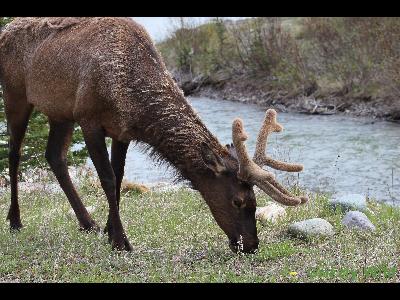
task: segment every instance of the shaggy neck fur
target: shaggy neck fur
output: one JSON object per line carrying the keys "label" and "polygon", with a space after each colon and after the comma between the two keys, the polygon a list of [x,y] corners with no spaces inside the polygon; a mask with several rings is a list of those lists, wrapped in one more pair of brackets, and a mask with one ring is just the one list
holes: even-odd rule
{"label": "shaggy neck fur", "polygon": [[[151,156],[167,161],[176,168],[184,179],[188,179],[192,184],[194,188],[199,189],[199,181],[206,176],[211,175],[203,161],[201,153],[201,144],[205,143],[221,157],[225,157],[229,155],[227,149],[220,144],[217,139],[206,127],[188,103],[176,86],[175,93],[156,99],[152,101],[158,101],[164,104],[156,107],[151,113],[154,117],[149,118],[153,121],[145,123],[144,135],[141,140],[152,146]],[[173,101],[170,97],[174,97]]]}

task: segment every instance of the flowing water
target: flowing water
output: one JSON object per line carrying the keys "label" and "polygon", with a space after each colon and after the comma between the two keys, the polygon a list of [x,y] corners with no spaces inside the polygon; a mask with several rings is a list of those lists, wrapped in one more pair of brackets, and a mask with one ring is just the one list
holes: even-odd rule
{"label": "flowing water", "polygon": [[[269,137],[267,151],[272,157],[287,161],[304,163],[304,172],[291,174],[279,171],[274,171],[278,179],[285,184],[296,182],[308,190],[326,192],[341,192],[362,193],[381,201],[386,201],[400,204],[400,125],[388,122],[332,115],[326,116],[289,113],[278,113],[278,121],[285,127],[282,133],[274,133]],[[247,146],[251,155],[254,150],[256,137],[265,113],[264,109],[258,106],[223,100],[213,100],[206,98],[189,98],[188,100],[198,113],[211,132],[216,135],[222,144],[231,143],[231,128],[232,120],[236,117],[243,118],[245,129],[249,136]],[[125,178],[134,182],[148,184],[153,184],[157,182],[173,182],[172,172],[164,166],[158,166],[135,146],[131,145],[128,152],[126,163]]]}

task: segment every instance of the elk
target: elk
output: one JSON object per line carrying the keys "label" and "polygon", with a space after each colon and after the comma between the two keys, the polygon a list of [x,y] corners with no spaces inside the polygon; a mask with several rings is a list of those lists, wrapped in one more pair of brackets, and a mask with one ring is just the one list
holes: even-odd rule
{"label": "elk", "polygon": [[[17,178],[21,146],[32,109],[36,109],[48,117],[50,129],[45,156],[76,215],[81,229],[88,231],[100,229],[88,213],[72,183],[68,171],[66,156],[75,124],[81,127],[87,149],[95,167],[108,202],[109,214],[105,230],[113,249],[131,251],[132,247],[122,226],[119,209],[121,181],[123,177],[126,153],[131,141],[147,144],[152,155],[169,163],[198,190],[208,205],[217,223],[229,239],[231,250],[252,253],[258,248],[258,242],[255,216],[256,200],[253,188],[257,185],[275,200],[286,205],[298,205],[307,201],[307,197],[294,197],[274,179],[273,174],[261,168],[265,165],[277,169],[297,173],[304,167],[276,161],[265,155],[267,134],[283,129],[276,121],[276,111],[268,110],[258,138],[257,151],[253,160],[248,157],[245,145],[246,136],[241,119],[234,120],[232,131],[233,144],[223,146],[206,127],[186,100],[180,88],[176,85],[149,36],[142,27],[129,18],[88,18],[17,18],[4,29],[0,36],[0,79],[3,89],[6,116],[10,132],[9,151],[9,170],[11,189],[11,203],[8,215],[11,229],[19,230],[22,226],[18,201],[18,182]],[[105,137],[111,137],[112,141],[110,160],[105,141]]]}

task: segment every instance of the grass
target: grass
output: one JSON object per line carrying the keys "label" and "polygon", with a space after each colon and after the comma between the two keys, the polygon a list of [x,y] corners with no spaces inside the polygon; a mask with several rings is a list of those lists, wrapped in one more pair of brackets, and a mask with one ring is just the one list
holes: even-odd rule
{"label": "grass", "polygon": [[[121,206],[121,218],[134,249],[133,253],[118,253],[112,251],[105,235],[92,233],[88,234],[79,231],[75,216],[70,213],[70,206],[64,194],[46,194],[40,191],[20,194],[21,215],[24,227],[20,233],[10,233],[6,219],[9,202],[9,192],[0,195],[0,282],[400,282],[399,264],[400,244],[400,209],[371,202],[367,214],[378,230],[373,233],[361,233],[343,228],[340,222],[343,215],[339,210],[333,211],[327,207],[327,198],[322,195],[313,195],[311,201],[303,207],[287,208],[287,216],[276,223],[258,224],[260,243],[259,252],[254,255],[234,254],[229,250],[226,237],[214,220],[207,206],[198,193],[184,188],[175,191],[144,193],[130,192],[123,194]],[[288,225],[292,222],[314,217],[326,218],[335,228],[337,234],[330,239],[303,240],[290,237],[286,232]],[[85,205],[96,207],[92,217],[104,227],[107,215],[107,202],[101,190],[96,185],[86,184],[80,189]],[[259,195],[258,206],[267,204],[267,197]]]}

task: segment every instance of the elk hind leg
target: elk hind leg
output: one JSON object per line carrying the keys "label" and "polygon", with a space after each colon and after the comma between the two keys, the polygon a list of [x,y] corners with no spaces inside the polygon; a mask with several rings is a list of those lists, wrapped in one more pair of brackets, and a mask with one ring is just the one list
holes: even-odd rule
{"label": "elk hind leg", "polygon": [[[18,101],[12,102],[5,96],[5,108],[9,132],[10,136],[9,141],[9,171],[11,190],[11,202],[7,218],[10,222],[10,230],[18,230],[23,227],[21,220],[18,199],[18,172],[21,155],[20,150],[26,131],[29,120],[33,107],[24,101]],[[10,103],[14,104],[10,105]]]}

